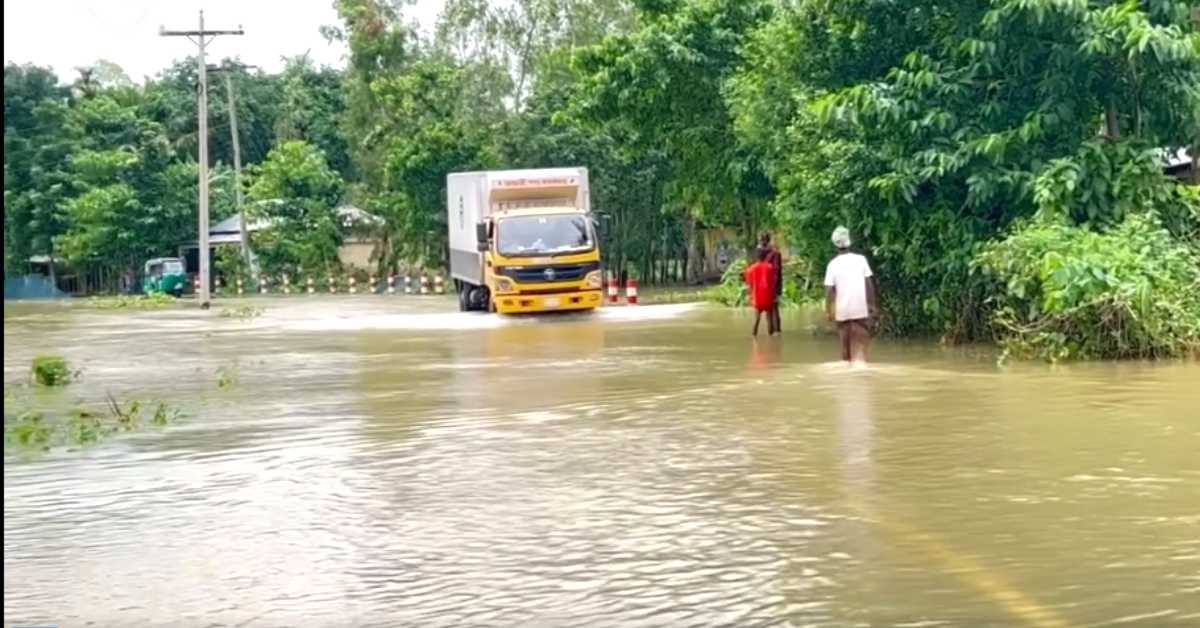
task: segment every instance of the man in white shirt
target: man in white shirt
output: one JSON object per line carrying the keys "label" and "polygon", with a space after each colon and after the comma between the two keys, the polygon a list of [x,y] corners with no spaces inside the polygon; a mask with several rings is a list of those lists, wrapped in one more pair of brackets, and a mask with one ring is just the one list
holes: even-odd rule
{"label": "man in white shirt", "polygon": [[851,243],[849,231],[840,225],[834,231],[831,239],[839,254],[828,264],[824,282],[826,289],[826,312],[830,321],[836,321],[842,349],[842,359],[846,361],[865,362],[867,345],[870,339],[869,321],[878,316],[877,293],[872,273],[866,258],[849,250]]}

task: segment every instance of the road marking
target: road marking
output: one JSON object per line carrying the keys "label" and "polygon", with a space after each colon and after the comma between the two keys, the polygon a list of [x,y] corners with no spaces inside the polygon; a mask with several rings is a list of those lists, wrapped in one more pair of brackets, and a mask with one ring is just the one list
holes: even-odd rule
{"label": "road marking", "polygon": [[1012,616],[1028,625],[1040,628],[1071,628],[1070,624],[1053,610],[1040,604],[1030,596],[1025,594],[1003,579],[999,574],[973,559],[967,554],[955,550],[932,535],[912,526],[896,521],[873,516],[858,504],[850,503],[851,508],[867,521],[878,525],[893,534],[921,546],[927,555],[943,566],[945,572],[956,577],[1003,607]]}

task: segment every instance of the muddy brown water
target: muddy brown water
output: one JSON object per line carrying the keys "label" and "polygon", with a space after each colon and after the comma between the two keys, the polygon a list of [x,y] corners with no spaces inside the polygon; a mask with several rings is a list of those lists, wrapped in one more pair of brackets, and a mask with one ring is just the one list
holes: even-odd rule
{"label": "muddy brown water", "polygon": [[[998,366],[988,348],[945,349],[928,342],[878,342],[866,370],[837,365],[833,338],[799,331],[809,322],[792,316],[784,339],[750,341],[747,313],[702,306],[648,306],[577,316],[525,319],[458,314],[449,300],[360,296],[257,301],[267,312],[250,321],[184,308],[150,312],[103,312],[74,306],[5,304],[5,382],[24,381],[33,354],[55,351],[84,369],[80,381],[59,392],[18,390],[22,403],[61,409],[105,397],[165,399],[189,415],[167,428],[147,429],[80,449],[59,448],[33,457],[6,452],[4,475],[4,625],[119,626],[1200,626],[1200,364],[1192,362]],[[219,389],[216,371],[235,371],[237,384]]]}

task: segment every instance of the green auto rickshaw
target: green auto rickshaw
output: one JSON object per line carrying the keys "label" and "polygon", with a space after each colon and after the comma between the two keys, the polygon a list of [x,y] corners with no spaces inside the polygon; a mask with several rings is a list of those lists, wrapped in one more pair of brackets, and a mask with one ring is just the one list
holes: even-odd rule
{"label": "green auto rickshaw", "polygon": [[143,292],[147,294],[159,293],[171,294],[177,297],[183,294],[188,282],[183,260],[179,258],[157,258],[146,261],[144,269]]}

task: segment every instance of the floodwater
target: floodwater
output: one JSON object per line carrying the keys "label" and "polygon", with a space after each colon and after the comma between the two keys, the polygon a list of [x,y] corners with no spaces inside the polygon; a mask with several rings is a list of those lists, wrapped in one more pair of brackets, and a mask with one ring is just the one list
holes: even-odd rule
{"label": "floodwater", "polygon": [[[36,392],[32,402],[61,407],[115,397],[167,399],[189,415],[167,428],[150,428],[78,450],[57,449],[32,459],[7,453],[4,471],[4,623],[70,626],[972,626],[1200,626],[1200,364],[1190,362],[997,366],[989,349],[946,350],[931,343],[876,343],[869,369],[845,369],[831,337],[807,334],[794,316],[783,339],[751,341],[746,313],[700,306],[642,306],[567,317],[509,319],[454,312],[451,300],[359,296],[260,301],[266,314],[247,322],[193,309],[115,313],[52,305],[5,305],[5,382],[25,380],[34,353],[56,351],[83,368],[82,379],[62,392]],[[216,370],[235,371],[237,384],[218,388]]]}

